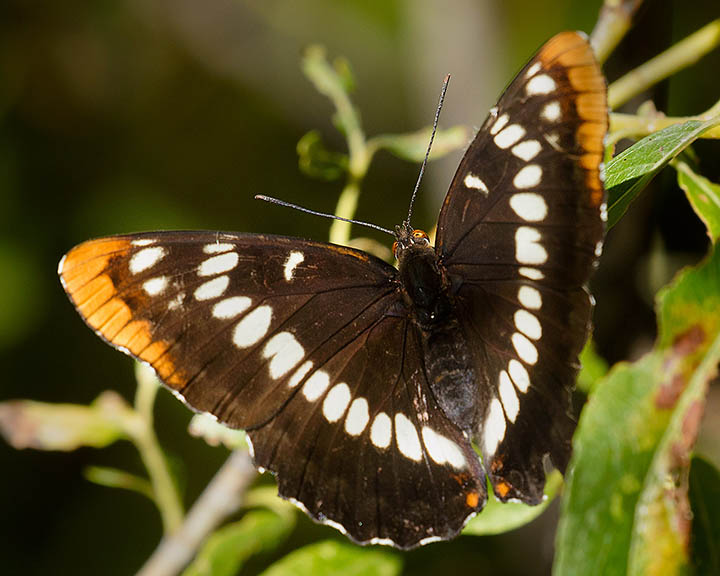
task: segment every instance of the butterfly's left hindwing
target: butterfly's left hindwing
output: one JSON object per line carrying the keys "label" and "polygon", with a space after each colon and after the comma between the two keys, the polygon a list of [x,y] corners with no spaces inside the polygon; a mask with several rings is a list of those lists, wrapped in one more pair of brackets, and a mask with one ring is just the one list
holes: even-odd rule
{"label": "butterfly's left hindwing", "polygon": [[469,515],[482,508],[486,497],[481,467],[467,437],[439,410],[427,383],[417,334],[407,317],[393,267],[362,252],[329,245],[276,236],[222,234],[213,232],[171,232],[119,236],[87,242],[70,251],[60,264],[60,275],[67,293],[89,326],[109,343],[152,365],[165,384],[195,410],[212,413],[223,423],[248,430],[256,464],[277,474],[281,495],[305,507],[314,518],[340,526],[358,542],[380,541],[409,548],[429,539],[450,537],[459,531]]}

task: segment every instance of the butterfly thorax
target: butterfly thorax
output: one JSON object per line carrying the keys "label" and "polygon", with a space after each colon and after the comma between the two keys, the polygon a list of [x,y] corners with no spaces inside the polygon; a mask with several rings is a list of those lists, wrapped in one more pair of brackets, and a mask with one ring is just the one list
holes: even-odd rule
{"label": "butterfly thorax", "polygon": [[402,285],[404,298],[411,311],[411,317],[419,327],[425,330],[430,330],[447,321],[451,308],[447,290],[448,284],[438,263],[438,258],[425,233],[418,230],[412,230],[405,226],[396,230],[398,240],[395,251],[398,261],[399,275]]}

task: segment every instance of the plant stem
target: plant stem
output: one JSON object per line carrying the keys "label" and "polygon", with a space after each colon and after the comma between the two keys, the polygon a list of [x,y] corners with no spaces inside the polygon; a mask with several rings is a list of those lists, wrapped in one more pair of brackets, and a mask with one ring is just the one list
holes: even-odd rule
{"label": "plant stem", "polygon": [[[305,73],[319,91],[330,99],[336,110],[335,121],[345,135],[349,152],[348,180],[338,200],[334,214],[346,218],[353,219],[356,210],[360,191],[360,183],[367,171],[371,157],[361,125],[360,114],[349,98],[348,91],[337,70],[341,61],[337,61],[334,68],[326,59],[324,50],[318,46],[312,46],[307,49],[303,62],[303,68]],[[330,230],[330,242],[347,245],[350,239],[351,223],[334,220]]]}
{"label": "plant stem", "polygon": [[608,89],[608,102],[611,109],[615,109],[651,86],[684,68],[693,64],[720,44],[720,19],[717,19],[674,45],[662,53],[629,72],[611,84]]}
{"label": "plant stem", "polygon": [[207,536],[227,518],[238,510],[242,502],[245,491],[254,478],[256,473],[247,450],[236,450],[231,454],[192,507],[178,530],[165,536],[152,555],[138,572],[137,576],[173,576],[179,573],[192,559]]}
{"label": "plant stem", "polygon": [[598,19],[591,35],[591,43],[597,59],[602,64],[620,42],[632,25],[633,16],[642,3],[642,0],[605,0],[600,12]]}
{"label": "plant stem", "polygon": [[[617,140],[621,137],[642,137],[672,125],[692,120],[706,121],[720,116],[720,100],[708,110],[696,116],[678,117],[667,117],[660,115],[644,116],[628,114],[612,113],[610,117],[610,135],[613,140]],[[715,126],[702,134],[699,138],[720,139],[720,126]],[[620,137],[612,137],[616,135]]]}
{"label": "plant stem", "polygon": [[[351,176],[340,194],[334,213],[337,216],[352,219],[356,211],[360,193],[360,180]],[[338,220],[333,220],[330,228],[329,237],[329,242],[342,245],[348,245],[351,239],[351,223]]]}
{"label": "plant stem", "polygon": [[182,503],[174,481],[154,430],[153,419],[153,409],[158,387],[157,379],[143,366],[139,364],[136,371],[137,389],[135,399],[135,411],[138,416],[137,425],[129,426],[128,432],[137,448],[149,475],[153,490],[154,499],[161,514],[165,534],[171,533],[178,529],[182,523],[184,514]]}

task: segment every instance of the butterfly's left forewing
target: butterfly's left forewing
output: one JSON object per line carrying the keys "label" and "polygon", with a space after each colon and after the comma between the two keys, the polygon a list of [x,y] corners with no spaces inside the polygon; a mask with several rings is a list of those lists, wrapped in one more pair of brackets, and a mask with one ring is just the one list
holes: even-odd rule
{"label": "butterfly's left forewing", "polygon": [[584,287],[599,255],[604,229],[605,205],[601,175],[603,143],[608,124],[605,82],[586,37],[575,32],[562,32],[548,41],[512,82],[476,136],[457,170],[439,217],[437,252],[454,288],[457,315],[474,354],[483,414],[475,433],[498,498],[539,503],[544,482],[544,458],[548,455],[561,470],[567,465],[574,426],[570,396],[578,368],[578,355],[587,337],[592,303]]}
{"label": "butterfly's left forewing", "polygon": [[314,518],[336,525],[360,542],[380,541],[408,548],[433,538],[447,538],[457,533],[470,515],[481,508],[485,500],[484,476],[468,439],[438,408],[426,382],[421,350],[405,310],[393,267],[362,252],[294,238],[202,232],[170,232],[119,236],[87,242],[70,251],[60,264],[60,275],[66,291],[87,324],[112,345],[153,366],[165,385],[197,411],[209,412],[230,426],[247,429],[257,465],[278,474],[280,494],[303,506]]}

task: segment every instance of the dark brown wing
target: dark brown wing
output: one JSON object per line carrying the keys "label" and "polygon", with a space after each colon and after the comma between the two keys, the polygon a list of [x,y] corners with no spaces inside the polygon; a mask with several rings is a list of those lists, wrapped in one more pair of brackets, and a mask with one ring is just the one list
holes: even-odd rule
{"label": "dark brown wing", "polygon": [[588,335],[592,303],[584,288],[602,248],[605,214],[602,168],[603,141],[608,125],[605,81],[586,38],[578,33],[564,32],[549,40],[509,86],[475,138],[460,165],[440,213],[437,251],[456,288],[457,315],[473,349],[481,385],[493,391],[476,434],[498,498],[540,502],[544,483],[543,458],[547,453],[561,470],[567,465],[573,424],[570,396],[578,368],[578,355]]}
{"label": "dark brown wing", "polygon": [[195,410],[210,413],[229,426],[248,429],[257,465],[277,473],[281,495],[301,505],[317,520],[333,524],[360,542],[383,542],[409,548],[430,539],[452,537],[485,501],[484,475],[468,439],[436,406],[425,380],[422,352],[410,327],[392,267],[364,253],[335,246],[283,237],[202,232],[166,232],[114,237],[87,242],[70,251],[58,268],[65,289],[86,323],[110,344],[153,366],[164,383]]}

